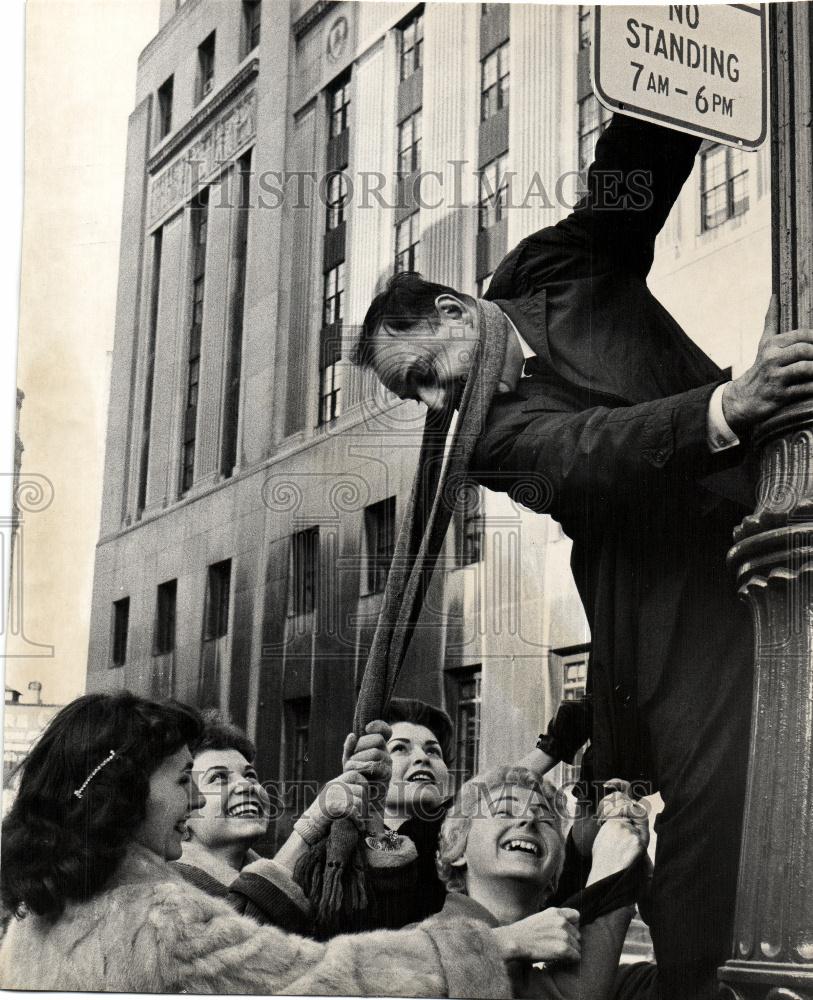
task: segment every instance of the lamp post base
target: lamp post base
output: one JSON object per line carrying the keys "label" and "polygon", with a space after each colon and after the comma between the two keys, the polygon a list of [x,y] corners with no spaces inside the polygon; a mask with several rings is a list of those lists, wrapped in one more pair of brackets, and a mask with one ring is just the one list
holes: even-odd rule
{"label": "lamp post base", "polygon": [[813,1000],[813,971],[792,964],[782,963],[766,963],[730,961],[717,972],[721,983],[720,992],[721,1000]]}

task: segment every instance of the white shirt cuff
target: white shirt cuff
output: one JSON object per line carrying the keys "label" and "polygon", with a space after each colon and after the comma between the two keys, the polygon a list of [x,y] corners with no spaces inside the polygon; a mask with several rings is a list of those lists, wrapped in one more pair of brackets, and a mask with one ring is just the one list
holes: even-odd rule
{"label": "white shirt cuff", "polygon": [[722,399],[725,386],[729,383],[724,383],[716,388],[710,399],[707,417],[707,439],[710,450],[714,453],[734,447],[740,443],[738,436],[733,432],[726,420],[723,412]]}

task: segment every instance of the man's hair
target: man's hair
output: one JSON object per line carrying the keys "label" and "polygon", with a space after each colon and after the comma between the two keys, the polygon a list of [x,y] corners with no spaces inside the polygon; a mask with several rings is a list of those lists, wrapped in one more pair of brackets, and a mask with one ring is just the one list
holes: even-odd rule
{"label": "man's hair", "polygon": [[454,729],[452,721],[446,712],[437,707],[417,699],[399,698],[392,698],[384,715],[384,721],[391,725],[398,722],[406,722],[426,727],[434,734],[440,747],[444,761],[447,765],[452,762],[454,754]]}
{"label": "man's hair", "polygon": [[225,750],[234,749],[245,757],[247,761],[253,762],[256,756],[256,747],[243,730],[229,721],[216,709],[208,709],[201,713],[203,722],[203,729],[200,736],[190,748],[193,758],[208,750]]}
{"label": "man's hair", "polygon": [[488,814],[495,806],[493,794],[508,786],[529,789],[538,793],[544,798],[557,822],[556,829],[561,839],[561,851],[550,887],[551,892],[558,882],[564,862],[564,825],[567,818],[567,808],[564,794],[547,781],[541,779],[532,771],[519,765],[507,765],[476,775],[462,785],[443,823],[440,834],[437,856],[438,875],[450,892],[466,892],[466,866],[453,864],[465,855],[469,833],[474,819]]}
{"label": "man's hair", "polygon": [[428,281],[415,271],[406,271],[392,276],[387,282],[383,290],[374,297],[365,316],[361,333],[351,355],[351,362],[363,368],[372,368],[374,361],[373,341],[380,324],[384,321],[395,330],[405,331],[419,321],[436,315],[435,301],[438,296],[444,294],[460,295],[457,291],[448,286]]}

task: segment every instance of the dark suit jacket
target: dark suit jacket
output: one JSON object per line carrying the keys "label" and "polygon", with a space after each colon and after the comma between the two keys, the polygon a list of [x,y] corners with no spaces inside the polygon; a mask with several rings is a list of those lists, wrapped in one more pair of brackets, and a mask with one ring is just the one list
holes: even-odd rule
{"label": "dark suit jacket", "polygon": [[[733,528],[753,506],[740,447],[714,455],[707,446],[707,408],[714,388],[729,377],[693,344],[645,285],[657,234],[693,165],[698,139],[617,116],[598,144],[586,196],[568,218],[523,240],[497,269],[487,297],[499,304],[537,355],[533,378],[522,379],[515,393],[497,397],[472,463],[472,474],[486,485],[556,518],[573,541],[572,569],[593,635],[589,686],[594,707],[594,759],[597,778],[649,779],[662,788],[679,769],[681,748],[661,748],[647,721],[655,707],[702,714],[704,686],[711,681],[750,688],[751,624],[724,566]],[[676,695],[670,682],[676,670],[697,694],[695,704],[685,703],[686,683]]]}

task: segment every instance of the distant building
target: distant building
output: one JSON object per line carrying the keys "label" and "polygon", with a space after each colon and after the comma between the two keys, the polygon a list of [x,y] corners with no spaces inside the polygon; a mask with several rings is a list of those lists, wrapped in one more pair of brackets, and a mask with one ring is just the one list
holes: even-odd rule
{"label": "distant building", "polygon": [[[119,287],[101,530],[96,559],[88,675],[89,690],[127,688],[225,708],[258,741],[260,774],[267,780],[323,782],[337,770],[417,454],[422,408],[394,400],[345,360],[376,284],[394,269],[414,268],[469,293],[484,291],[500,259],[521,237],[565,215],[607,116],[589,86],[590,7],[532,5],[362,2],[163,0],[160,31],[140,56],[135,109],[130,118]],[[457,726],[457,767],[461,776],[528,750],[560,700],[583,691],[590,637],[569,571],[570,544],[552,519],[530,514],[505,496],[472,489],[453,528],[398,690],[444,704]],[[660,240],[652,286],[716,361],[743,363],[756,344],[770,288],[768,153],[744,154],[708,144]],[[424,174],[420,200],[413,181]]]}
{"label": "distant building", "polygon": [[39,702],[39,687],[31,688],[37,692],[37,703],[21,702],[22,693],[6,685],[3,717],[3,807],[5,812],[13,796],[13,780],[16,769],[23,760],[40,734],[62,706]]}
{"label": "distant building", "polygon": [[12,489],[12,520],[10,540],[9,573],[9,581],[13,580],[14,552],[16,537],[19,525],[18,487],[22,456],[24,449],[19,429],[21,408],[25,395],[18,387],[16,394],[15,450],[14,461],[14,479]]}

